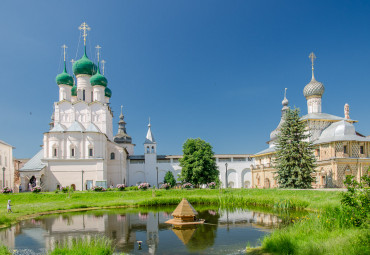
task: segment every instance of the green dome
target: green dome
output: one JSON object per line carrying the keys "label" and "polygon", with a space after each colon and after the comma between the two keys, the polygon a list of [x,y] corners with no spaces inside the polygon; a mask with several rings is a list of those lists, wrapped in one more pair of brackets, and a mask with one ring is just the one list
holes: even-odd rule
{"label": "green dome", "polygon": [[78,86],[74,85],[71,90],[71,96],[77,96],[77,87]]}
{"label": "green dome", "polygon": [[112,92],[111,91],[107,86],[105,89],[105,96],[111,98]]}
{"label": "green dome", "polygon": [[76,76],[80,74],[93,75],[96,73],[97,68],[95,64],[89,59],[88,58],[86,52],[86,45],[83,57],[75,62],[73,65],[73,71]]}
{"label": "green dome", "polygon": [[59,85],[66,85],[73,86],[74,80],[73,82],[73,77],[67,73],[66,67],[66,63],[64,63],[64,71],[60,74],[56,76],[56,83]]}
{"label": "green dome", "polygon": [[97,73],[90,78],[90,82],[92,86],[97,85],[98,85],[102,86],[107,87],[107,83],[108,83],[107,79],[100,73],[99,66],[99,62],[98,64],[98,68]]}

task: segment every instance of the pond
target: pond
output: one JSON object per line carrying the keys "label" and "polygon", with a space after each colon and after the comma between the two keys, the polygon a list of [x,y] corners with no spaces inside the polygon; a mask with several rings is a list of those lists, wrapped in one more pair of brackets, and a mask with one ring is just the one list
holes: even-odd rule
{"label": "pond", "polygon": [[[199,218],[205,219],[205,224],[188,226],[180,229],[164,222],[172,218],[171,214],[176,206],[171,207],[118,209],[112,210],[87,211],[76,213],[57,214],[40,217],[34,219],[23,221],[9,228],[0,231],[0,241],[12,250],[17,250],[16,254],[44,254],[55,247],[55,242],[62,243],[68,242],[77,237],[89,237],[99,235],[103,235],[113,240],[117,252],[123,252],[127,254],[243,254],[248,242],[252,246],[257,246],[262,238],[269,233],[282,222],[281,218],[272,214],[243,209],[228,210],[211,207],[195,207],[199,214]],[[140,248],[137,241],[143,241]]]}

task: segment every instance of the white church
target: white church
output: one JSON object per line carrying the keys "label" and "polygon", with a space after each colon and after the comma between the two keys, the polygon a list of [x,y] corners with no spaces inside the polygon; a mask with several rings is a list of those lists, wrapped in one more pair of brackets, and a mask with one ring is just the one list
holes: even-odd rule
{"label": "white church", "polygon": [[[42,149],[19,170],[22,189],[27,191],[33,186],[37,185],[46,191],[52,191],[60,187],[72,186],[77,190],[88,190],[95,186],[109,187],[124,184],[128,186],[135,185],[146,182],[155,187],[162,185],[166,171],[171,171],[176,178],[181,171],[179,163],[180,155],[157,155],[157,143],[153,136],[150,123],[143,145],[144,155],[135,155],[132,139],[127,133],[121,106],[121,111],[117,134],[113,136],[113,112],[109,105],[112,93],[108,86],[108,82],[104,74],[104,68],[100,72],[99,46],[97,46],[98,52],[98,64],[93,63],[86,54],[86,44],[88,25],[84,22],[79,28],[83,31],[84,45],[84,55],[73,64],[73,72],[75,79],[67,71],[65,53],[66,46],[64,46],[64,71],[56,77],[56,82],[59,88],[59,101],[54,103],[50,129],[44,133]],[[214,155],[220,172],[220,179],[224,186],[236,188],[251,188],[252,175],[250,168],[252,161],[252,154],[237,154],[227,155]]]}

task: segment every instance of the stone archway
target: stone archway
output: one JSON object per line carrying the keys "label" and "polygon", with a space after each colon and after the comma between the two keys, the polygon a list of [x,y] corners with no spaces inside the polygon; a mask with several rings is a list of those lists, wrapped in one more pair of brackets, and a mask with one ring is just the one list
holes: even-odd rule
{"label": "stone archway", "polygon": [[270,181],[267,177],[266,179],[265,177],[264,188],[270,188]]}

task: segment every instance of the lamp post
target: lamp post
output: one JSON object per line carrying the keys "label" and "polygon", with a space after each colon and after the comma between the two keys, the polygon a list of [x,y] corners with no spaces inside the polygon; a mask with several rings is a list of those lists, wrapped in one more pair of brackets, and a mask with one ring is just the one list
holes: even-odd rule
{"label": "lamp post", "polygon": [[83,179],[84,175],[84,170],[82,170],[82,186],[81,190],[83,191],[83,187],[84,183]]}
{"label": "lamp post", "polygon": [[157,190],[158,188],[158,167],[156,167],[156,174],[157,174],[156,179],[157,181],[156,180],[157,186]]}
{"label": "lamp post", "polygon": [[2,188],[6,187],[5,186],[5,167],[2,168],[3,172],[3,186],[2,184],[3,187]]}
{"label": "lamp post", "polygon": [[228,165],[229,164],[225,163],[226,172],[225,173],[225,179],[226,185],[225,185],[227,189],[228,187],[228,182],[227,169]]}

